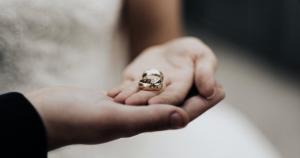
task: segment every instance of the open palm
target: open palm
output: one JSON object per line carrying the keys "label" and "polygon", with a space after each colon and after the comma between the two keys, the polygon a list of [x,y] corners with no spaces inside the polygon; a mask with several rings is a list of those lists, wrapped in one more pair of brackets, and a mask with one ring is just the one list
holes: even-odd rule
{"label": "open palm", "polygon": [[[116,102],[134,105],[156,104],[163,103],[177,105],[184,101],[193,84],[197,86],[200,95],[208,99],[212,99],[219,93],[223,93],[221,87],[214,81],[214,75],[217,63],[214,55],[210,49],[207,46],[197,39],[193,38],[180,38],[182,39],[175,40],[162,45],[152,47],[146,50],[125,69],[123,82],[120,86],[109,91],[108,96],[113,97]],[[141,78],[142,74],[145,70],[155,68],[163,72],[165,79],[164,83],[165,87],[162,92],[154,91],[144,91],[138,89],[138,82]]]}

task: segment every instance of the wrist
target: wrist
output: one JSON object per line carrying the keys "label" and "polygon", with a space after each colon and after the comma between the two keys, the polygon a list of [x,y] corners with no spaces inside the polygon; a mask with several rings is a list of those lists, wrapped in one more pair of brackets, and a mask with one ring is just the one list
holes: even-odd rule
{"label": "wrist", "polygon": [[46,135],[48,150],[51,150],[59,147],[62,145],[58,145],[61,143],[57,143],[61,141],[57,141],[57,137],[54,136],[53,127],[52,129],[49,122],[51,122],[49,119],[48,114],[45,112],[46,108],[42,106],[44,106],[44,105],[42,96],[37,92],[30,92],[32,93],[27,93],[23,95],[29,100],[29,101],[36,110],[40,116],[43,123],[46,131]]}

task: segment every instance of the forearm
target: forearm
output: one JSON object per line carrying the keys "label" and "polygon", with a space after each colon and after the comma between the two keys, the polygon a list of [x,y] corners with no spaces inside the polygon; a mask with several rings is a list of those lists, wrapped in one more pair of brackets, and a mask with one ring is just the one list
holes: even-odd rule
{"label": "forearm", "polygon": [[127,12],[126,21],[128,25],[129,36],[129,40],[131,57],[135,57],[143,50],[148,47],[159,44],[164,43],[167,41],[180,37],[183,33],[182,29],[181,14],[181,0],[166,0],[162,1],[158,0],[148,1],[132,0],[128,0],[125,6],[126,14]]}
{"label": "forearm", "polygon": [[141,52],[145,49],[151,46],[161,44],[171,40],[179,37],[182,36],[182,31],[179,29],[175,29],[167,31],[164,30],[166,29],[151,29],[150,31],[143,33],[142,31],[138,32],[138,31],[131,32],[130,37],[130,50],[131,58],[133,58],[135,57]]}

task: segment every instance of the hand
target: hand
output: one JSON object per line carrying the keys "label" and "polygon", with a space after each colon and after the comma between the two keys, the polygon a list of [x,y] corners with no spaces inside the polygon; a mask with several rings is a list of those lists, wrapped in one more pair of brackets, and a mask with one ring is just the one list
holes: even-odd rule
{"label": "hand", "polygon": [[[203,43],[198,39],[189,37],[191,38],[183,38],[172,41],[162,45],[152,47],[146,50],[127,67],[124,72],[124,78],[123,82],[120,86],[109,91],[108,96],[113,97],[116,102],[133,105],[156,104],[160,103],[176,105],[182,103],[193,85],[196,85],[199,93],[205,100],[216,100],[216,97],[222,93],[224,98],[224,94],[223,89],[216,83],[214,76],[217,66],[217,59],[211,50]],[[150,68],[155,68],[160,70],[164,73],[165,79],[166,87],[162,93],[153,91],[140,91],[138,88],[138,82],[143,72]]]}
{"label": "hand", "polygon": [[116,103],[109,97],[107,97],[105,93],[95,90],[75,88],[73,87],[55,87],[53,88],[48,88],[26,94],[25,95],[34,106],[36,108],[42,119],[46,128],[48,136],[48,148],[53,149],[67,145],[74,144],[91,144],[102,143],[123,137],[128,137],[136,135],[143,132],[155,131],[180,128],[186,126],[189,122],[216,103],[212,101],[203,104],[201,97],[194,97],[186,101],[181,108],[174,106],[165,104],[145,106],[129,106]]}

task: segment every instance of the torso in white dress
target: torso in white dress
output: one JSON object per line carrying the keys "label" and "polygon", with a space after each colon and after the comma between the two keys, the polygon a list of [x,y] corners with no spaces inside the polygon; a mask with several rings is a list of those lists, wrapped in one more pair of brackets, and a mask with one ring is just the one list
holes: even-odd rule
{"label": "torso in white dress", "polygon": [[0,90],[28,90],[53,85],[78,85],[76,86],[107,88],[117,81],[119,77],[111,77],[112,74],[120,74],[120,70],[123,66],[126,60],[124,61],[126,49],[121,52],[117,52],[116,48],[118,32],[119,11],[122,4],[121,0],[44,0],[0,0],[0,46],[3,59],[0,71],[2,75],[1,74],[0,83],[10,83],[0,85]]}
{"label": "torso in white dress", "polygon": [[[119,20],[122,0],[0,0],[0,73],[0,91],[26,91],[42,87],[56,85],[72,85],[105,89],[117,84],[120,79],[120,73],[126,62],[126,49],[120,41]],[[165,157],[180,158],[184,157],[191,158],[205,157],[210,158],[218,158],[222,157],[231,158],[237,157],[250,158],[278,158],[277,153],[264,137],[238,112],[227,105],[219,105],[195,121],[189,126],[183,130],[143,134],[129,139],[123,139],[101,145],[87,146],[80,145],[68,147],[54,151],[49,154],[49,158],[117,158],[121,157],[128,158],[144,158]]]}

